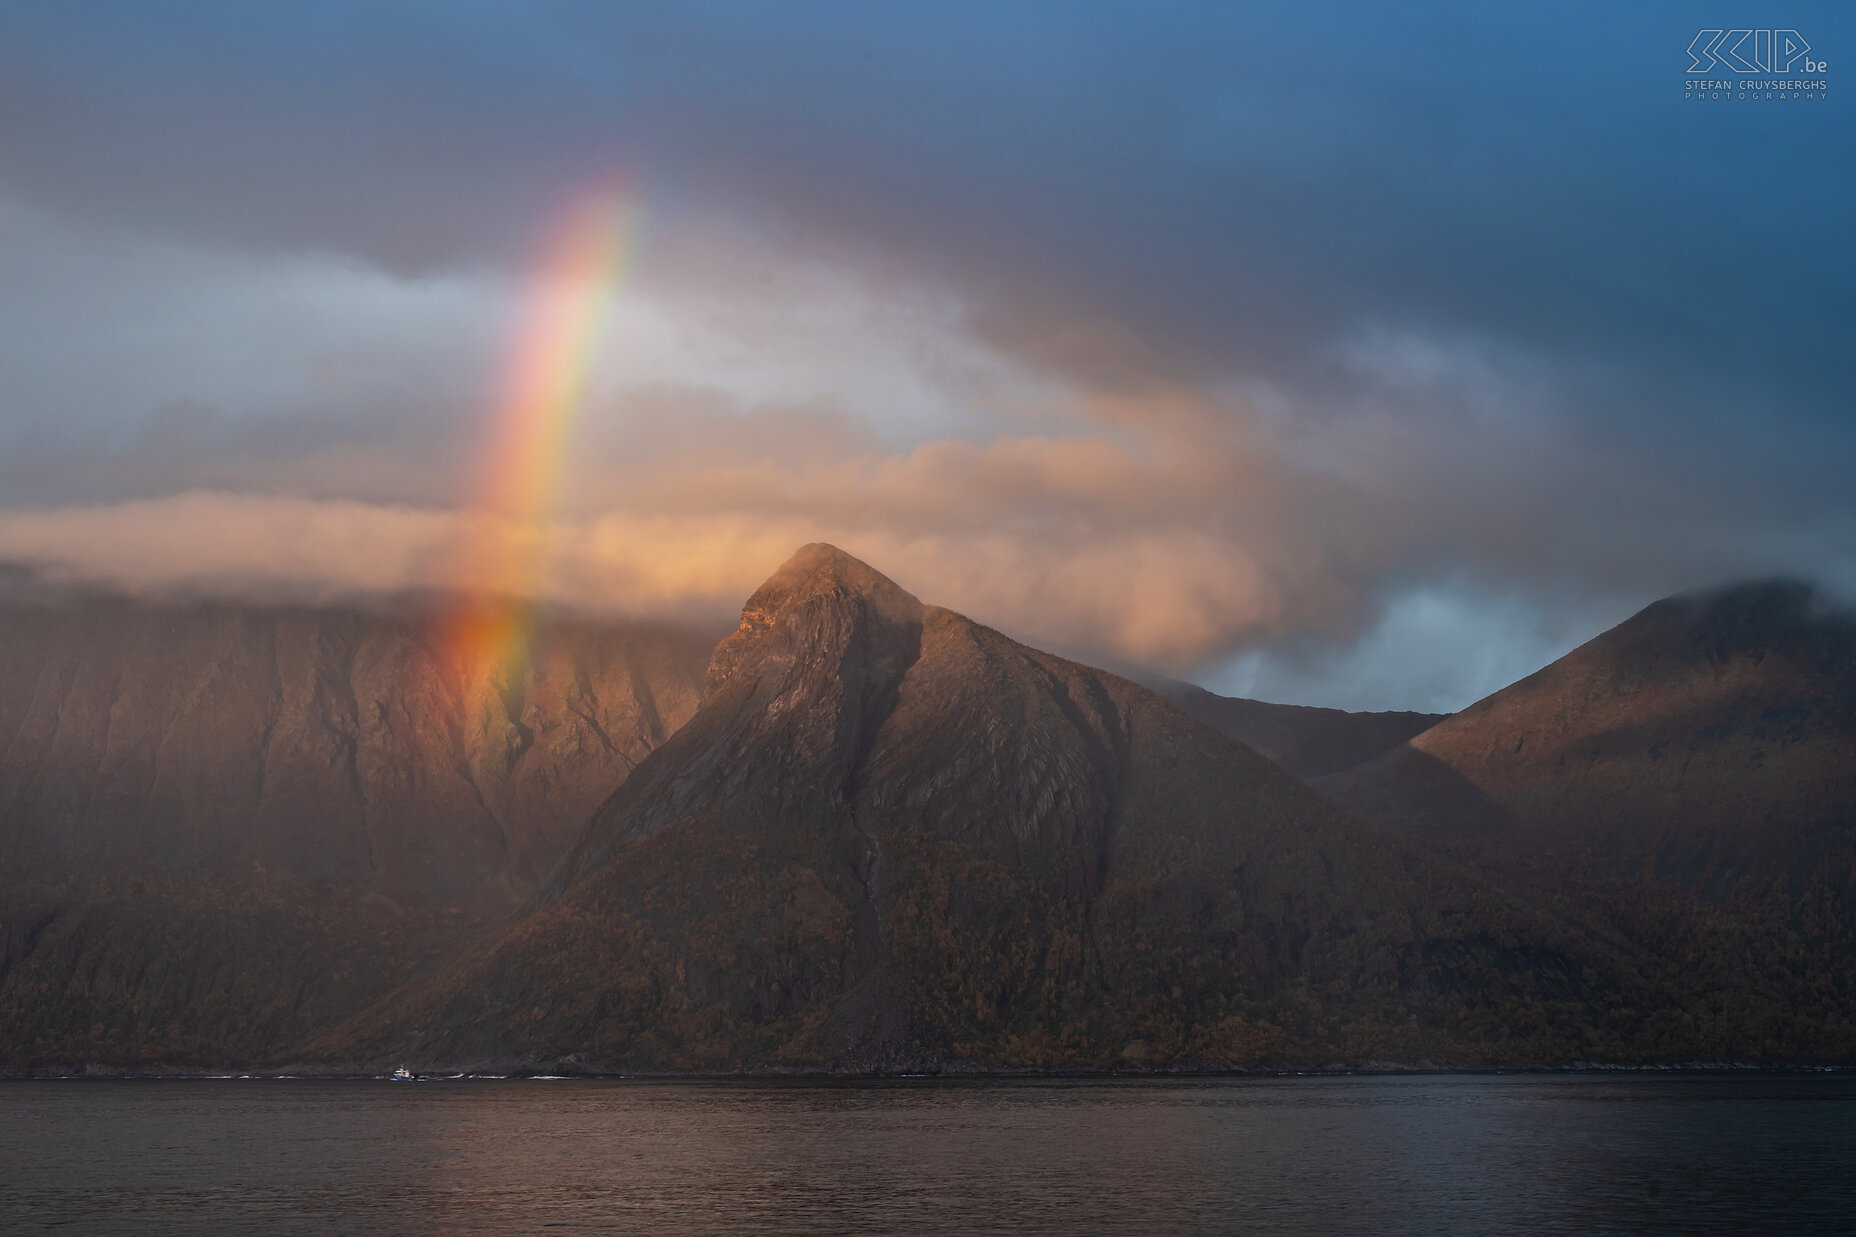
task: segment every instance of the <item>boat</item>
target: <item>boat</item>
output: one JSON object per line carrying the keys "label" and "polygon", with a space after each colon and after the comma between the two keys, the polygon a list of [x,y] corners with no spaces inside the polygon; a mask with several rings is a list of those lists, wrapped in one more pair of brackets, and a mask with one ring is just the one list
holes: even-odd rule
{"label": "boat", "polygon": [[416,1081],[418,1078],[403,1065],[396,1069],[390,1077],[392,1081],[401,1082]]}

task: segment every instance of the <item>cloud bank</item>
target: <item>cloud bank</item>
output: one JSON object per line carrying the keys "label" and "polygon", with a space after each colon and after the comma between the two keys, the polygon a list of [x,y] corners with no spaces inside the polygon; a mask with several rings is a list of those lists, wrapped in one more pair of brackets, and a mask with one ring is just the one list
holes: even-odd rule
{"label": "cloud bank", "polygon": [[[1385,16],[1315,5],[1127,10],[715,6],[621,17],[601,5],[483,5],[447,16],[393,4],[234,14],[186,3],[155,16],[133,6],[22,14],[0,57],[0,556],[133,587],[281,588],[312,596],[440,585],[463,537],[514,537],[546,559],[549,597],[597,611],[720,617],[801,542],[833,540],[918,592],[1030,640],[1284,698],[1362,707],[1455,707],[1661,594],[1752,574],[1797,573],[1856,589],[1856,502],[1850,491],[1856,257],[1843,234],[1856,191],[1842,107],[1702,109],[1679,99],[1686,26],[1653,10],[1534,16],[1421,6]],[[619,297],[551,521],[488,531],[466,511],[538,234],[561,199],[599,178],[628,183],[647,206],[636,272]],[[1840,8],[1795,15],[1820,48],[1856,35]],[[1558,74],[1579,86],[1547,99],[1514,83]]]}

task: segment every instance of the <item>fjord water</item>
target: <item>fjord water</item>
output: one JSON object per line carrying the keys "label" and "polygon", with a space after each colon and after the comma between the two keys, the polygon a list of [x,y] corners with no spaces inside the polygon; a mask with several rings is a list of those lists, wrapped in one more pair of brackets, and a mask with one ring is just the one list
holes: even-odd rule
{"label": "fjord water", "polygon": [[575,1080],[444,1081],[416,1084],[268,1081],[51,1081],[0,1083],[0,1231],[111,1233],[522,1233],[553,1230],[673,1233],[1638,1233],[1839,1232],[1856,1230],[1856,1075],[1322,1077],[1236,1080],[673,1084]]}

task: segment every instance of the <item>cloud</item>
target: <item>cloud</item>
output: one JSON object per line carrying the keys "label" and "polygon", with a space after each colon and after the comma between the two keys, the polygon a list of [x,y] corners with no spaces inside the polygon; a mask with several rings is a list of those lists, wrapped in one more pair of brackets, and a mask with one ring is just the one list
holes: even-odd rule
{"label": "cloud", "polygon": [[[626,181],[647,202],[645,239],[576,438],[554,525],[499,533],[547,547],[556,596],[600,609],[723,612],[799,542],[835,540],[932,599],[1069,650],[1390,705],[1468,690],[1449,664],[1494,665],[1524,613],[1548,632],[1533,647],[1665,592],[1774,570],[1856,581],[1856,507],[1847,485],[1856,253],[1842,236],[1856,193],[1846,108],[1695,108],[1677,97],[1685,34],[1654,13],[1261,5],[1225,10],[711,5],[646,13],[571,3],[474,5],[437,23],[426,5],[340,3],[287,9],[43,7],[8,25],[0,79],[0,551],[150,588],[187,580],[372,590],[438,582],[453,560],[529,258],[552,210],[590,180]],[[1856,32],[1846,13],[1819,11],[1807,36],[1828,47]]]}
{"label": "cloud", "polygon": [[1531,673],[1628,616],[1634,608],[1628,601],[1505,595],[1449,581],[1412,586],[1392,593],[1358,639],[1346,645],[1301,638],[1246,650],[1202,677],[1205,686],[1222,694],[1345,709],[1453,712]]}
{"label": "cloud", "polygon": [[452,509],[220,492],[195,492],[133,502],[0,513],[0,558],[33,563],[61,576],[106,581],[141,591],[180,588],[325,596],[474,584],[455,575],[466,545],[507,538],[547,567],[537,575],[548,599],[595,611],[708,618],[731,612],[800,543],[828,539],[869,560],[919,594],[1043,643],[1102,650],[1132,660],[1179,667],[1248,636],[1320,620],[1348,585],[1327,571],[1319,554],[1262,533],[1234,546],[1230,524],[1265,520],[1269,487],[1225,494],[1234,473],[1187,451],[1154,451],[1090,438],[1000,438],[984,445],[942,440],[898,453],[706,466],[694,461],[607,483],[620,504],[537,528],[486,527],[482,518]]}
{"label": "cloud", "polygon": [[[576,488],[587,500],[542,527],[493,527],[457,507],[202,490],[126,503],[77,505],[0,513],[0,556],[139,588],[261,589],[319,596],[460,585],[461,546],[502,538],[520,543],[549,599],[588,610],[709,619],[724,617],[798,544],[826,539],[862,556],[919,594],[1046,646],[1177,671],[1205,668],[1216,681],[1384,707],[1464,703],[1463,687],[1578,634],[1580,618],[1621,615],[1659,594],[1738,575],[1793,568],[1851,549],[1820,528],[1795,545],[1784,505],[1768,501],[1761,522],[1715,507],[1712,493],[1671,489],[1647,518],[1634,469],[1584,461],[1576,439],[1533,432],[1526,453],[1496,449],[1516,434],[1506,417],[1527,402],[1493,354],[1455,356],[1444,342],[1365,340],[1359,349],[1403,375],[1384,398],[1419,397],[1440,409],[1429,417],[1367,405],[1343,415],[1289,416],[1183,389],[1114,397],[1080,393],[1042,433],[998,433],[981,441],[942,437],[893,450],[847,415],[802,409],[738,412],[705,396],[652,388],[641,445],[578,459]],[[1566,477],[1583,469],[1579,507],[1565,509]]]}
{"label": "cloud", "polygon": [[105,505],[11,512],[0,516],[0,557],[43,568],[54,577],[118,584],[136,591],[197,587],[238,591],[253,587],[318,595],[395,590],[434,582],[436,557],[455,533],[456,517],[447,512],[339,501],[196,492],[164,498]]}
{"label": "cloud", "polygon": [[[321,596],[452,586],[470,538],[510,538],[533,550],[549,598],[590,610],[719,619],[800,543],[827,539],[863,556],[920,594],[1040,644],[1288,695],[1394,706],[1451,699],[1466,665],[1512,664],[1512,625],[1414,604],[1437,589],[1547,614],[1614,614],[1670,591],[1780,570],[1825,575],[1856,559],[1856,525],[1841,497],[1663,439],[1640,440],[1577,413],[1588,400],[1613,397],[1629,376],[1594,361],[1578,366],[1500,336],[1368,322],[1326,343],[1319,375],[1258,370],[1217,383],[1156,378],[1138,348],[1086,330],[1050,346],[1092,354],[1094,369],[1038,360],[1038,348],[1003,347],[950,286],[790,252],[755,232],[683,233],[620,295],[594,394],[577,424],[551,524],[486,530],[465,505],[496,404],[495,372],[520,305],[520,283],[497,275],[414,280],[329,259],[256,260],[123,240],[101,252],[135,288],[121,299],[99,284],[58,285],[66,318],[89,317],[94,333],[64,346],[108,375],[99,416],[28,416],[0,457],[0,555],[143,590],[179,587]],[[34,323],[21,312],[0,397],[18,409],[60,386],[59,362],[33,358]],[[195,367],[188,324],[140,321],[165,290],[195,318],[256,353],[233,365]],[[91,233],[15,210],[14,232],[41,244],[24,262],[83,258]],[[257,296],[289,330],[248,330],[239,313]],[[1424,641],[1410,614],[1455,634]],[[137,415],[138,389],[172,398]]]}

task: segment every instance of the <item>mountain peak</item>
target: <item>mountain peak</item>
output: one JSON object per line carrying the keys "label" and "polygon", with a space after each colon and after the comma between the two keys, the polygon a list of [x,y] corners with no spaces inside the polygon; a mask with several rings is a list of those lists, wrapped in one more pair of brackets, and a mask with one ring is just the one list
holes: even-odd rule
{"label": "mountain peak", "polygon": [[1847,836],[1848,806],[1856,796],[1849,754],[1856,737],[1856,620],[1809,583],[1768,579],[1662,599],[1543,668],[1416,736],[1402,749],[1322,783],[1329,794],[1358,812],[1427,837],[1449,836],[1457,850],[1529,865],[1568,881],[1666,879],[1686,887],[1814,870],[1825,839]]}
{"label": "mountain peak", "polygon": [[[912,658],[925,607],[917,598],[862,561],[832,545],[823,542],[804,545],[757,589],[743,607],[740,624],[717,648],[709,672],[709,691],[749,673],[810,660],[808,651],[829,661],[872,642],[884,650],[883,661],[893,656]],[[899,646],[910,645],[906,655]]]}
{"label": "mountain peak", "polygon": [[1840,647],[1847,650],[1856,632],[1856,622],[1848,611],[1840,609],[1815,585],[1801,580],[1780,578],[1745,582],[1718,589],[1674,596],[1654,603],[1610,633],[1599,637],[1596,643],[1650,642],[1714,662],[1773,653],[1794,655]]}
{"label": "mountain peak", "polygon": [[829,543],[815,542],[801,547],[764,582],[746,604],[744,611],[775,608],[826,593],[867,598],[889,609],[920,610],[922,603],[868,564]]}

